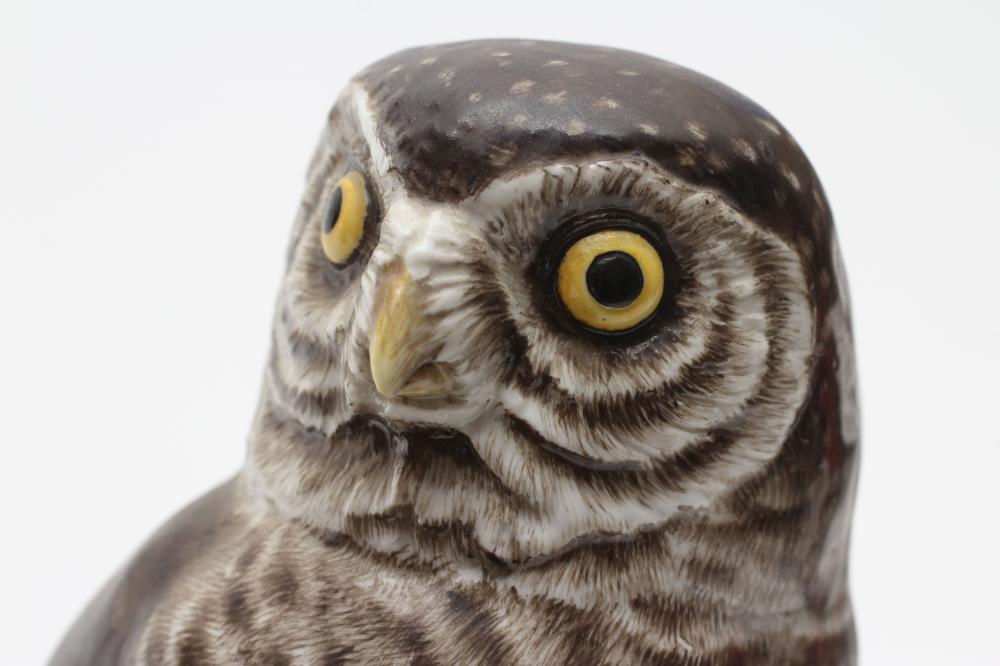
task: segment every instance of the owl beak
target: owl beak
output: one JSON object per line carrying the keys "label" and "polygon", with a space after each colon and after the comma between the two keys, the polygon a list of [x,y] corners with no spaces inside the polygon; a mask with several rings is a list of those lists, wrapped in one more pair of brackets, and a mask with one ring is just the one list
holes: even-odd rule
{"label": "owl beak", "polygon": [[433,326],[426,315],[426,303],[407,270],[399,266],[391,272],[380,288],[374,328],[371,340],[369,358],[372,377],[378,392],[386,397],[431,398],[445,396],[455,383],[447,365],[434,360],[439,349],[434,346]]}

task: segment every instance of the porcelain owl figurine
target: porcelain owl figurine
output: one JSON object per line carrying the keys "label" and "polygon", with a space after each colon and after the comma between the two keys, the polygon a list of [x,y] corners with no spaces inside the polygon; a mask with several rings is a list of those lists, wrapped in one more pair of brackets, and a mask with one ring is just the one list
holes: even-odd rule
{"label": "porcelain owl figurine", "polygon": [[328,116],[292,233],[273,326],[273,342],[243,471],[165,525],[95,599],[56,653],[53,664],[513,664],[842,665],[856,662],[846,563],[859,448],[848,298],[829,208],[813,169],[794,140],[768,112],[722,84],[673,64],[630,52],[578,45],[507,40],[470,42],[406,50],[368,67],[348,85]]}

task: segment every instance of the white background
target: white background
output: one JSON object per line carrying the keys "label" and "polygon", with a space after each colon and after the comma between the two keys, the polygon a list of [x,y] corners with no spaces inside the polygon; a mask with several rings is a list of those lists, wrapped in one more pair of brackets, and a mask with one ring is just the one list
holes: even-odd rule
{"label": "white background", "polygon": [[48,2],[3,0],[0,16],[0,505],[0,664],[41,664],[85,602],[155,527],[182,505],[239,469],[268,343],[271,308],[308,157],[336,93],[354,71],[391,51],[421,43],[493,36],[546,38],[623,46],[673,60],[726,82],[770,109],[796,136],[820,174],[836,214],[852,287],[863,397],[864,449],[851,566],[863,664],[1000,664],[996,633],[1000,626],[1000,431],[998,424],[1000,317],[997,196],[1000,108],[1000,12],[996,3],[839,3],[822,12],[791,3],[611,2],[405,2],[250,3],[246,2]]}

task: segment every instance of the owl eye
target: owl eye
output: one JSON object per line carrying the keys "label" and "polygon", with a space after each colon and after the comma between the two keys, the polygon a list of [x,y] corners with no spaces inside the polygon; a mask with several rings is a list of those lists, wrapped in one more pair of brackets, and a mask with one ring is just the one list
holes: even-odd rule
{"label": "owl eye", "polygon": [[350,259],[360,245],[364,230],[368,202],[364,177],[360,172],[352,171],[341,178],[334,189],[329,206],[323,222],[321,240],[325,255],[333,263],[343,263]]}
{"label": "owl eye", "polygon": [[563,255],[557,273],[557,293],[564,306],[577,321],[592,329],[605,332],[623,332],[635,328],[656,312],[664,293],[664,268],[660,254],[641,234],[626,230],[614,229],[592,233],[574,242]]}

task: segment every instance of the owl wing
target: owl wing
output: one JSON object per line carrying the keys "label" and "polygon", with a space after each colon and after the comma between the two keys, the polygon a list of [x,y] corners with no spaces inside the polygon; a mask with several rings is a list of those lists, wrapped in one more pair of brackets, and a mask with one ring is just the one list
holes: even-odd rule
{"label": "owl wing", "polygon": [[80,666],[122,664],[158,602],[177,580],[184,576],[186,567],[199,560],[199,555],[212,549],[214,545],[226,539],[234,526],[233,511],[236,483],[230,480],[200,498],[176,515],[155,533],[125,567],[112,578],[89,605],[65,637],[50,661],[50,666]]}

